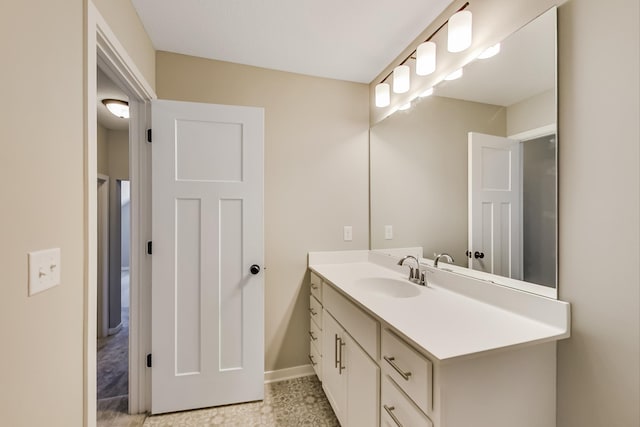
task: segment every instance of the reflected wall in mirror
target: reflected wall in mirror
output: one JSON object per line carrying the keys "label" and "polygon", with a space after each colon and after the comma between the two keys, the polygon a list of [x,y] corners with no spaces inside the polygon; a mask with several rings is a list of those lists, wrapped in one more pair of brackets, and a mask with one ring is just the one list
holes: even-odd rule
{"label": "reflected wall in mirror", "polygon": [[427,259],[434,253],[450,252],[458,266],[470,268],[467,273],[473,275],[478,271],[495,275],[485,277],[502,284],[513,285],[514,281],[499,278],[504,277],[555,288],[557,275],[557,194],[556,9],[552,8],[501,42],[500,53],[488,59],[477,59],[465,66],[461,79],[440,82],[432,96],[416,100],[410,110],[397,112],[370,129],[371,249],[378,249],[421,246]]}

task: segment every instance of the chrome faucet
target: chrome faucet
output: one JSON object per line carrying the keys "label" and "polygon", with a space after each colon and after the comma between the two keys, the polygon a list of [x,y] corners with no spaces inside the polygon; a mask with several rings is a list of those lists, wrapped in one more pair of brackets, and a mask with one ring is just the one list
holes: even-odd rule
{"label": "chrome faucet", "polygon": [[410,266],[410,270],[409,279],[410,281],[420,285],[426,286],[425,276],[425,272],[420,270],[420,265],[419,261],[416,257],[411,255],[407,255],[400,260],[400,261],[396,264],[402,266],[407,259],[413,259],[416,263],[416,269]]}
{"label": "chrome faucet", "polygon": [[450,255],[446,253],[442,253],[435,256],[434,263],[434,268],[438,268],[438,263],[440,259],[441,258],[445,258],[448,263],[450,263],[454,262],[454,260]]}

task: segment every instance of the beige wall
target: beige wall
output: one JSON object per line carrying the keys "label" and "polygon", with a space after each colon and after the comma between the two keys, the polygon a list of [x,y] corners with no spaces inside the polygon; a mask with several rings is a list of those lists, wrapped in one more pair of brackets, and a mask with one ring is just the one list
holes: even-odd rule
{"label": "beige wall", "polygon": [[109,175],[109,155],[108,134],[108,130],[104,127],[98,123],[97,130],[97,170],[99,174]]}
{"label": "beige wall", "polygon": [[[266,369],[273,370],[308,364],[308,274],[306,270],[307,251],[323,250],[367,249],[368,243],[368,85],[305,76],[161,52],[157,53],[157,91],[159,98],[177,100],[265,107],[265,218],[266,258],[265,319]],[[343,225],[353,225],[353,242],[342,242]]]}
{"label": "beige wall", "polygon": [[[0,300],[0,424],[8,426],[82,426],[83,390],[83,51],[83,1],[77,0],[64,2],[4,0],[0,17],[0,50],[3,64],[0,85],[3,101],[0,105],[0,116],[3,132],[0,162]],[[31,297],[27,296],[27,252],[54,247],[61,248],[61,285]],[[60,100],[66,101],[63,109]]]}
{"label": "beige wall", "polygon": [[88,0],[93,2],[99,12],[107,22],[109,26],[134,62],[151,87],[155,89],[155,50],[130,0]]}
{"label": "beige wall", "polygon": [[122,131],[114,130],[108,130],[108,174],[111,180],[129,180],[129,134],[127,130]]}
{"label": "beige wall", "polygon": [[552,124],[556,124],[556,99],[555,90],[551,89],[515,104],[511,105],[507,107],[507,135],[513,135]]}
{"label": "beige wall", "polygon": [[640,13],[638,0],[582,1],[572,0],[559,8],[559,253],[559,297],[572,303],[572,338],[560,343],[558,349],[558,427],[627,427],[640,425],[640,270],[640,209],[639,95]]}
{"label": "beige wall", "polygon": [[[468,131],[506,136],[506,108],[498,106],[435,96],[420,100],[408,111],[394,114],[371,128],[370,139],[370,156],[372,249],[421,246],[424,250],[424,256],[431,258],[433,253],[450,252],[458,265],[466,266],[467,262],[463,255],[467,249],[468,233]],[[393,240],[385,240],[384,225],[393,225]]]}

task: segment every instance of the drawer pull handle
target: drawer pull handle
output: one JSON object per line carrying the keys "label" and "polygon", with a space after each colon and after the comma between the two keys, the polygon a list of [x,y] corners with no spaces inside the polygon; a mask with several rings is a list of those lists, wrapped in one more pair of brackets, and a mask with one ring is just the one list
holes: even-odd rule
{"label": "drawer pull handle", "polygon": [[309,308],[309,310],[312,316],[316,316],[317,314],[317,313],[313,308]]}
{"label": "drawer pull handle", "polygon": [[314,366],[314,368],[317,364],[317,362],[315,362],[312,355],[309,355],[309,359],[311,362],[312,366]]}
{"label": "drawer pull handle", "polygon": [[384,360],[388,363],[401,375],[403,379],[408,381],[410,376],[411,376],[411,372],[404,372],[401,368],[397,366],[395,362],[394,363],[395,359],[394,357],[383,356]]}
{"label": "drawer pull handle", "polygon": [[343,366],[343,346],[345,346],[345,342],[340,338],[339,337],[340,342],[340,346],[339,355],[340,355],[339,360],[339,375],[341,375],[343,370],[345,370],[345,366]]}
{"label": "drawer pull handle", "polygon": [[340,339],[336,333],[335,335],[334,348],[334,352],[335,368],[338,368],[339,364],[338,357],[338,343]]}
{"label": "drawer pull handle", "polygon": [[312,289],[317,290],[319,287],[316,285],[312,283],[311,286]]}
{"label": "drawer pull handle", "polygon": [[318,339],[313,333],[313,331],[309,331],[309,335],[311,339],[311,340],[316,341]]}
{"label": "drawer pull handle", "polygon": [[383,407],[387,413],[392,419],[398,427],[403,427],[403,426],[395,415],[392,411],[395,410],[395,407],[393,406],[390,407],[386,405],[383,405]]}

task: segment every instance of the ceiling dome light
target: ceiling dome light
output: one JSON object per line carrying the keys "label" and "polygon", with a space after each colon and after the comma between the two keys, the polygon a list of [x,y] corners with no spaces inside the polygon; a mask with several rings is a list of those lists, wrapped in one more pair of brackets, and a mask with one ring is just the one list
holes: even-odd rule
{"label": "ceiling dome light", "polygon": [[419,97],[422,98],[430,96],[434,93],[434,89],[432,88],[430,88],[426,90],[419,94]]}
{"label": "ceiling dome light", "polygon": [[402,111],[407,110],[411,107],[411,102],[409,102],[404,104],[399,107],[398,106],[398,110]]}
{"label": "ceiling dome light", "polygon": [[409,91],[410,85],[410,70],[409,66],[405,65],[401,65],[396,67],[395,68],[393,74],[393,89],[394,93],[405,93]]}
{"label": "ceiling dome light", "polygon": [[484,51],[478,56],[478,59],[487,59],[492,57],[498,54],[500,51],[501,46],[499,42],[497,44],[488,48]]}
{"label": "ceiling dome light", "polygon": [[465,10],[456,13],[448,20],[448,52],[462,52],[470,46],[472,41],[472,15],[470,11]]}
{"label": "ceiling dome light", "polygon": [[463,73],[463,69],[461,68],[457,70],[446,76],[444,80],[445,80],[449,81],[458,79],[458,78],[462,77]]}
{"label": "ceiling dome light", "polygon": [[390,103],[390,88],[389,84],[385,83],[381,83],[375,86],[375,101],[376,107],[387,107]]}
{"label": "ceiling dome light", "polygon": [[425,76],[430,74],[434,72],[436,68],[436,43],[428,41],[419,45],[416,51],[416,74],[420,76]]}
{"label": "ceiling dome light", "polygon": [[129,119],[129,109],[128,102],[120,100],[112,99],[105,99],[101,101],[111,113],[117,117],[122,118]]}

